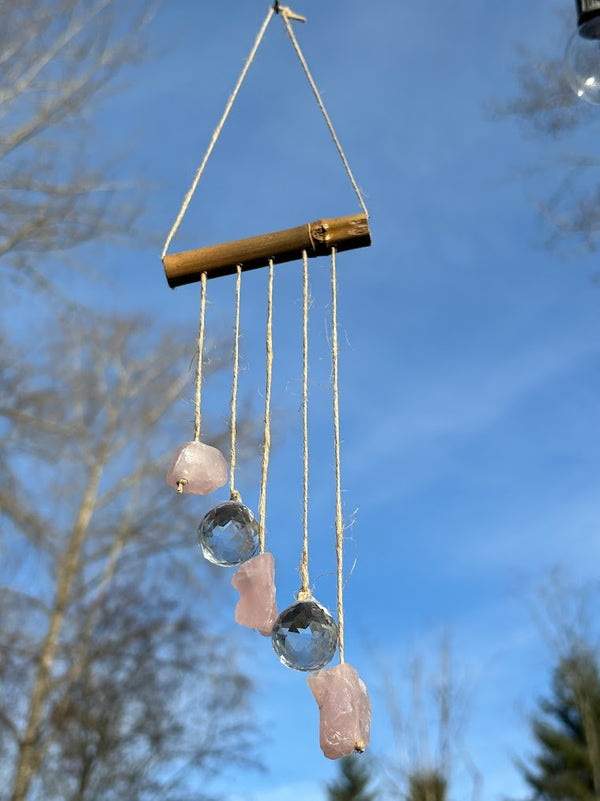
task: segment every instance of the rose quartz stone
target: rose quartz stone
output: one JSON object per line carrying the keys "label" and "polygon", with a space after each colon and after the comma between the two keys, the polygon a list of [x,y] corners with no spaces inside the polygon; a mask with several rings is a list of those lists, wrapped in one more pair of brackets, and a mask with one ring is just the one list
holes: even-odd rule
{"label": "rose quartz stone", "polygon": [[336,759],[349,755],[355,751],[364,752],[370,741],[371,705],[365,684],[359,677],[357,672],[350,664],[344,663],[318,671],[308,676],[308,684],[317,702],[320,712],[320,746],[325,756],[330,759]]}
{"label": "rose quartz stone", "polygon": [[274,572],[274,559],[272,553],[262,553],[243,563],[232,577],[232,585],[241,594],[235,610],[235,619],[237,623],[258,630],[263,636],[270,636],[273,626],[278,615],[275,593]]}
{"label": "rose quartz stone", "polygon": [[166,475],[166,483],[182,492],[200,495],[205,495],[224,485],[228,478],[228,468],[226,460],[218,449],[198,441],[185,442],[176,452]]}

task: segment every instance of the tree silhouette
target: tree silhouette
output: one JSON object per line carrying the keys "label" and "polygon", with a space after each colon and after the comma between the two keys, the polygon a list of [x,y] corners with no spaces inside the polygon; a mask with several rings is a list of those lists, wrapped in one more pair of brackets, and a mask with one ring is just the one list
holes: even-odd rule
{"label": "tree silhouette", "polygon": [[385,755],[382,762],[386,792],[390,797],[406,801],[446,801],[453,783],[453,775],[461,767],[470,775],[472,785],[471,800],[476,801],[481,797],[481,776],[470,757],[463,738],[463,719],[464,691],[455,678],[449,634],[443,634],[439,650],[439,663],[433,670],[422,657],[413,658],[410,665],[410,685],[407,699],[401,704],[397,671],[393,672],[388,668],[383,671],[388,711],[392,727],[395,750]]}
{"label": "tree silhouette", "polygon": [[446,801],[447,795],[447,781],[441,773],[435,770],[419,772],[412,773],[409,777],[408,792],[406,797],[407,801]]}
{"label": "tree silhouette", "polygon": [[369,787],[372,778],[366,758],[352,755],[339,760],[339,774],[335,781],[327,786],[327,793],[328,801],[375,801],[379,795]]}
{"label": "tree silhouette", "polygon": [[3,275],[38,288],[54,283],[49,270],[50,255],[93,240],[129,235],[140,208],[131,185],[126,192],[124,177],[116,172],[114,156],[101,157],[106,145],[95,147],[92,114],[112,87],[121,69],[139,60],[145,48],[140,32],[153,9],[153,0],[134,0],[125,4],[112,0],[30,0],[26,3],[0,0],[0,117],[3,125],[0,141],[0,270]]}
{"label": "tree silhouette", "polygon": [[[221,637],[220,573],[196,557],[195,530],[210,501],[176,495],[163,480],[170,454],[190,429],[190,405],[181,403],[190,378],[191,354],[181,338],[133,316],[114,317],[70,305],[61,317],[52,294],[40,291],[32,314],[28,291],[63,287],[59,268],[65,253],[89,242],[130,235],[140,206],[125,189],[120,164],[104,142],[96,148],[94,115],[122,69],[135,63],[145,50],[140,31],[153,9],[154,0],[34,0],[24,3],[0,0],[0,117],[0,272],[15,282],[20,314],[1,315],[0,342],[0,795],[2,801],[111,801],[115,799],[184,801],[210,797],[208,779],[232,764],[254,764],[255,725],[250,709],[251,686],[226,638]],[[204,414],[203,439],[223,448],[228,434]],[[214,350],[204,376],[223,367],[229,356],[222,344]],[[242,415],[239,439],[247,443],[253,420]],[[68,266],[93,267],[79,249]]]}
{"label": "tree silhouette", "polygon": [[[0,797],[18,801],[32,799],[93,801],[116,798],[196,799],[195,782],[236,762],[251,763],[254,727],[248,706],[250,686],[226,640],[219,637],[219,581],[197,551],[194,533],[208,503],[202,499],[180,496],[166,486],[164,477],[169,453],[182,437],[173,432],[174,408],[189,380],[189,355],[174,336],[155,334],[143,322],[83,313],[56,322],[55,331],[42,342],[32,338],[20,351],[15,342],[0,348],[0,520],[3,534],[0,573]],[[203,438],[223,447],[226,434],[210,438],[206,429]],[[218,369],[223,357],[215,353],[209,369]]]}
{"label": "tree silhouette", "polygon": [[579,644],[571,653],[561,658],[554,672],[551,697],[539,700],[539,712],[533,716],[531,721],[532,731],[538,751],[532,758],[530,767],[520,761],[519,767],[526,782],[532,791],[528,798],[532,801],[596,801],[600,796],[600,677],[597,654],[584,644]]}

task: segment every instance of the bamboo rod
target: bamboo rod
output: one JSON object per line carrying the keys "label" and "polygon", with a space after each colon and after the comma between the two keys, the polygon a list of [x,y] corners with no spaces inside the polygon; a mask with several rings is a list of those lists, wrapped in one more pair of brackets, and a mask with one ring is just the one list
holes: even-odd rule
{"label": "bamboo rod", "polygon": [[300,259],[304,250],[310,258],[328,254],[334,246],[339,251],[369,246],[371,239],[366,213],[315,221],[298,227],[248,238],[164,256],[163,263],[168,283],[172,288],[199,280],[203,272],[210,278],[236,273],[238,264],[244,271],[268,265],[271,258],[276,264]]}

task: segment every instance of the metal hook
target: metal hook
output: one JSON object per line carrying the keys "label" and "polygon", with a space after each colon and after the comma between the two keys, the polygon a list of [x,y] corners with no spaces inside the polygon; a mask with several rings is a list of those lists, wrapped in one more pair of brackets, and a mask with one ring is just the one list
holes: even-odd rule
{"label": "metal hook", "polygon": [[275,0],[274,4],[273,9],[276,14],[278,14],[280,13],[280,9],[279,0]]}

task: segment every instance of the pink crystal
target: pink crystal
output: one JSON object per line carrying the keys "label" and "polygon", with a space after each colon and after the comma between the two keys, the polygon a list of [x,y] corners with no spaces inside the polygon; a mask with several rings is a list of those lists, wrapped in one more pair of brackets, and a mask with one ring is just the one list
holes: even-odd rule
{"label": "pink crystal", "polygon": [[270,636],[273,626],[278,615],[275,595],[274,572],[274,559],[272,553],[262,553],[243,563],[232,577],[232,584],[241,595],[235,610],[235,619],[237,623],[258,630],[263,636]]}
{"label": "pink crystal", "polygon": [[180,492],[202,495],[208,494],[227,483],[228,473],[228,468],[226,460],[218,449],[198,441],[185,442],[176,452],[166,475],[167,484],[175,488]]}
{"label": "pink crystal", "polygon": [[319,671],[308,676],[308,684],[317,702],[320,712],[320,746],[325,756],[330,759],[335,759],[349,755],[355,751],[363,752],[369,744],[370,740],[371,706],[366,687],[355,669],[346,662]]}

